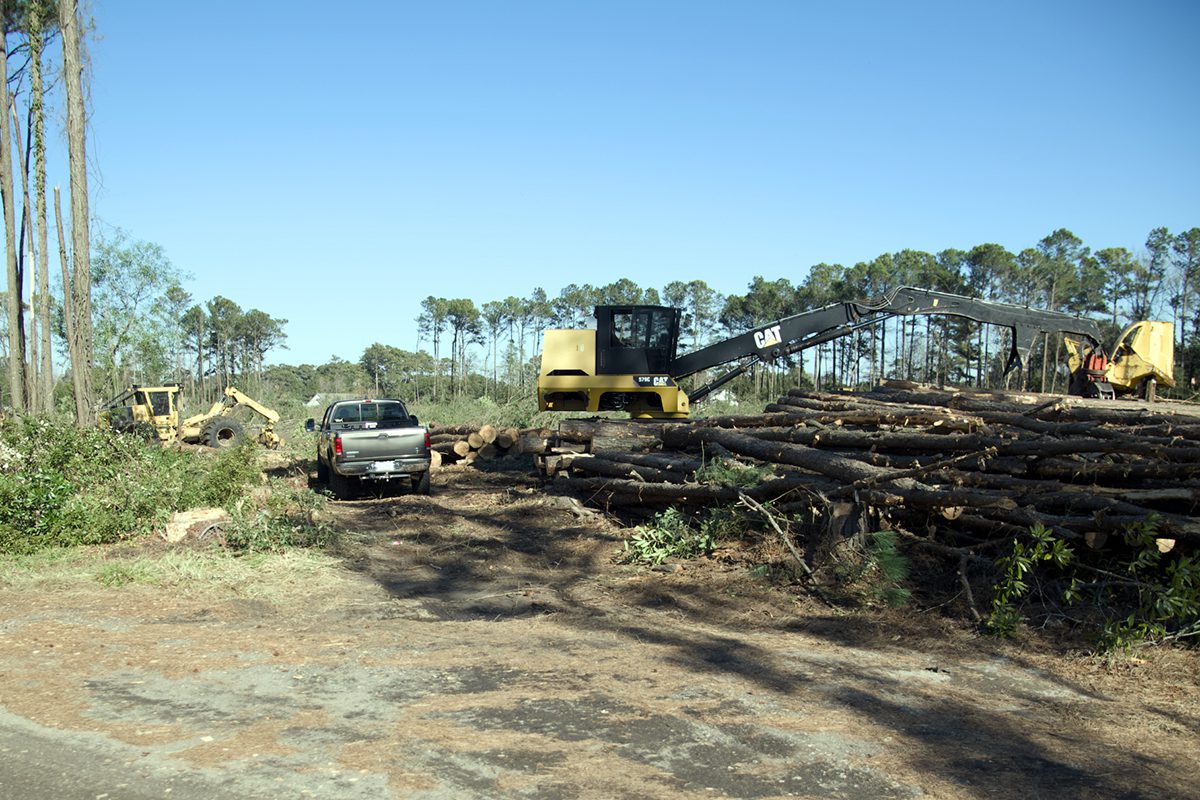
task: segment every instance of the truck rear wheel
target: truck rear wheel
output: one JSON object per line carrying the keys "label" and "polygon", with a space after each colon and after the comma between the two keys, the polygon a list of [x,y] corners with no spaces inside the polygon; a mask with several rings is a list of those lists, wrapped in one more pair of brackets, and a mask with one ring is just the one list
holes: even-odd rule
{"label": "truck rear wheel", "polygon": [[351,480],[331,469],[328,472],[328,484],[331,491],[337,500],[349,500],[352,496]]}
{"label": "truck rear wheel", "polygon": [[218,417],[205,423],[201,432],[200,442],[210,447],[217,448],[223,448],[235,446],[244,440],[245,436],[242,426],[235,418]]}
{"label": "truck rear wheel", "polygon": [[318,457],[316,469],[318,483],[323,484],[328,484],[330,472],[327,466]]}
{"label": "truck rear wheel", "polygon": [[431,484],[430,471],[426,470],[416,477],[412,477],[412,484],[414,493],[428,496],[431,492]]}

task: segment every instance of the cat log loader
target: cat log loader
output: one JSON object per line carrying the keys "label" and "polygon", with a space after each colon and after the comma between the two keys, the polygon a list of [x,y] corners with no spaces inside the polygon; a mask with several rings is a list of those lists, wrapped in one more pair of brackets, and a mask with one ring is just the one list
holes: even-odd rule
{"label": "cat log loader", "polygon": [[[571,412],[628,411],[633,418],[686,419],[691,402],[697,402],[758,363],[768,362],[853,333],[860,329],[897,316],[950,315],[1008,328],[1011,332],[1005,374],[1026,365],[1037,338],[1044,333],[1064,332],[1073,347],[1071,392],[1100,398],[1140,389],[1152,399],[1158,383],[1173,387],[1173,326],[1165,322],[1142,322],[1130,327],[1121,338],[1111,361],[1101,346],[1099,328],[1095,320],[913,287],[898,287],[876,304],[854,301],[836,303],[791,316],[684,355],[676,354],[681,311],[672,307],[639,305],[595,307],[595,330],[546,330],[538,385],[540,410]],[[736,365],[689,395],[677,386],[680,379],[736,361]]]}
{"label": "cat log loader", "polygon": [[278,412],[257,402],[234,387],[224,389],[224,399],[215,403],[208,411],[180,420],[178,397],[180,385],[176,383],[159,386],[132,386],[103,405],[99,421],[121,431],[137,432],[165,443],[175,440],[217,448],[229,447],[241,442],[246,435],[241,422],[233,416],[235,409],[244,406],[265,420],[256,441],[271,449],[277,448],[282,441],[273,429],[280,418]]}
{"label": "cat log loader", "polygon": [[1110,361],[1103,350],[1066,336],[1063,341],[1069,353],[1068,365],[1071,371],[1070,393],[1112,400],[1116,395],[1135,392],[1148,401],[1155,401],[1159,384],[1169,387],[1174,387],[1173,359],[1174,335],[1172,323],[1161,321],[1139,321],[1127,327],[1118,338]]}

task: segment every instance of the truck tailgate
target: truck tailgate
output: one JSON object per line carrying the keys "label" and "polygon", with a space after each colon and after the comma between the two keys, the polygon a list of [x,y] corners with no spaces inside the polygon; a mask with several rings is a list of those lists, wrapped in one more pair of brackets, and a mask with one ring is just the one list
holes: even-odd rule
{"label": "truck tailgate", "polygon": [[408,456],[420,457],[425,455],[425,434],[423,429],[388,429],[346,431],[341,433],[343,458],[348,461],[404,458]]}

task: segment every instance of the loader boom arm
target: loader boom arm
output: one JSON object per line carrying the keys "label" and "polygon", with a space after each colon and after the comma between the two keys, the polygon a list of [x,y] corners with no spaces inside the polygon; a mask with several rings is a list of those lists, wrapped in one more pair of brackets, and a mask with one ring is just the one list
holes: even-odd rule
{"label": "loader boom arm", "polygon": [[239,390],[233,387],[227,387],[224,393],[236,403],[250,408],[273,424],[280,420],[280,415],[275,410],[265,406],[246,395]]}
{"label": "loader boom arm", "polygon": [[747,360],[689,395],[697,402],[717,388],[758,363],[769,361],[848,335],[861,328],[898,316],[927,315],[950,315],[1008,328],[1012,333],[1005,371],[1012,371],[1027,362],[1037,337],[1045,333],[1062,332],[1086,339],[1093,347],[1100,347],[1100,330],[1093,320],[1067,314],[993,302],[916,287],[897,287],[876,304],[854,301],[840,302],[782,319],[674,359],[669,372],[677,380],[707,369],[742,359]]}

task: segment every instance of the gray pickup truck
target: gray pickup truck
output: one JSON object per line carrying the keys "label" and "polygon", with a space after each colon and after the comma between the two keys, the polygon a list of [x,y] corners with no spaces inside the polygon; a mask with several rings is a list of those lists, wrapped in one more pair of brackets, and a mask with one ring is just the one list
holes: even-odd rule
{"label": "gray pickup truck", "polygon": [[335,402],[327,408],[319,425],[312,418],[306,421],[306,430],[317,433],[317,476],[319,481],[326,484],[338,499],[347,499],[365,482],[409,480],[415,493],[430,494],[430,447],[429,434],[408,411],[402,401],[395,399],[361,399]]}

